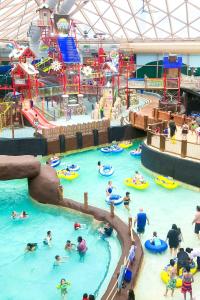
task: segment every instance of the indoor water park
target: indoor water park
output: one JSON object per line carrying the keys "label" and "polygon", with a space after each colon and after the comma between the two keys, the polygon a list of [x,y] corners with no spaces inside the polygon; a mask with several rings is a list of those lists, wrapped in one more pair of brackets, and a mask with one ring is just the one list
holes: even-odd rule
{"label": "indoor water park", "polygon": [[0,276],[1,300],[152,300],[156,299],[200,300],[199,282],[200,278],[200,78],[200,29],[200,0],[69,0],[1,0],[0,5],[0,214]]}

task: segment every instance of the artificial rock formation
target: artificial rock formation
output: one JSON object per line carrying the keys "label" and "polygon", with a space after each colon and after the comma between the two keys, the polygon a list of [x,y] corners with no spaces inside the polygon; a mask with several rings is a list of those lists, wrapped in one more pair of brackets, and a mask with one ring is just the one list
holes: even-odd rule
{"label": "artificial rock formation", "polygon": [[41,165],[40,172],[38,176],[33,178],[29,178],[28,180],[29,192],[31,197],[36,200],[42,203],[47,204],[58,204],[60,200],[61,196],[59,190],[60,181],[59,180],[56,174],[56,171],[51,167],[47,165]]}
{"label": "artificial rock formation", "polygon": [[38,176],[40,172],[40,163],[37,159],[32,156],[28,155],[20,156],[11,156],[1,155],[0,158],[0,180],[23,179],[21,178],[32,178]]}

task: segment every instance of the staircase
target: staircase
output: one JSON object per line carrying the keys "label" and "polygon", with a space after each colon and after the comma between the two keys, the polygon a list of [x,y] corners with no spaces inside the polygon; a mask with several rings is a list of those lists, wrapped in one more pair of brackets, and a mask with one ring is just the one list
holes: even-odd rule
{"label": "staircase", "polygon": [[80,58],[76,45],[75,41],[73,37],[58,37],[58,46],[59,44],[60,51],[62,55],[63,62],[67,64],[76,64],[80,63]]}

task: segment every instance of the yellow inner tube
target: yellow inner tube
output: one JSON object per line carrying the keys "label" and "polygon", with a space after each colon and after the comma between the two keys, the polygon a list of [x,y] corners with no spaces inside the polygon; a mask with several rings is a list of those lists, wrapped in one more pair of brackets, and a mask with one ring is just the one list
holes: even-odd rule
{"label": "yellow inner tube", "polygon": [[70,172],[70,174],[67,174],[69,173],[65,170],[60,170],[62,171],[57,171],[57,174],[58,178],[62,179],[71,180],[72,180],[78,177],[80,175],[76,172]]}
{"label": "yellow inner tube", "polygon": [[[162,281],[166,284],[168,283],[170,279],[169,274],[167,271],[167,266],[163,271],[162,269],[160,276],[161,274],[161,277]],[[182,286],[182,278],[183,268],[181,268],[179,274],[179,275],[176,279],[176,288],[178,288]],[[190,272],[193,274],[195,274],[197,271],[197,265],[195,264],[196,265],[192,268],[191,268]],[[178,265],[175,265],[175,269],[177,266]]]}
{"label": "yellow inner tube", "polygon": [[146,189],[149,185],[149,183],[148,182],[142,183],[138,181],[139,182],[133,182],[133,179],[131,178],[127,178],[124,180],[124,184],[129,187],[133,187],[133,188],[141,190]]}
{"label": "yellow inner tube", "polygon": [[168,177],[161,176],[157,176],[155,179],[155,181],[157,184],[162,186],[166,188],[167,189],[174,189],[178,187],[178,183],[174,181],[167,178]]}
{"label": "yellow inner tube", "polygon": [[133,143],[122,143],[118,144],[119,147],[124,149],[132,147]]}

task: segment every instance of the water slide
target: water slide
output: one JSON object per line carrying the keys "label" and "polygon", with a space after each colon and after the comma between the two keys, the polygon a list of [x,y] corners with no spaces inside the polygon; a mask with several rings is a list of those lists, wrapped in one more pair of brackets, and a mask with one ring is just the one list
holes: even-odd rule
{"label": "water slide", "polygon": [[28,120],[30,124],[34,127],[34,121],[36,113],[38,118],[39,124],[38,128],[39,130],[45,128],[53,128],[56,126],[52,124],[41,114],[38,109],[34,108],[30,109],[22,109],[22,113],[24,117]]}

